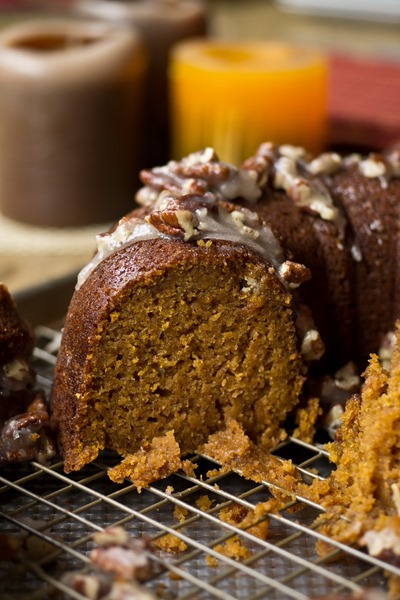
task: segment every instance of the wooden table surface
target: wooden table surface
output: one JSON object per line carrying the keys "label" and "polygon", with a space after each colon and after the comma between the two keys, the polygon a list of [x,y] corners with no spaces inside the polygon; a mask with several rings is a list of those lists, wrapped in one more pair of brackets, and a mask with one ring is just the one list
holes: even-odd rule
{"label": "wooden table surface", "polygon": [[[274,3],[267,0],[208,0],[208,6],[212,34],[221,38],[238,40],[251,39],[265,39],[286,41],[296,43],[314,44],[328,51],[337,51],[366,56],[400,60],[400,44],[399,23],[386,23],[326,18],[302,14],[286,13],[279,9]],[[94,249],[94,233],[103,230],[98,226],[72,231],[45,231],[38,228],[27,228],[17,223],[10,222],[0,216],[0,280],[6,283],[12,292],[17,292],[77,270],[87,262]],[[0,13],[0,24],[31,17],[32,13],[4,13]]]}

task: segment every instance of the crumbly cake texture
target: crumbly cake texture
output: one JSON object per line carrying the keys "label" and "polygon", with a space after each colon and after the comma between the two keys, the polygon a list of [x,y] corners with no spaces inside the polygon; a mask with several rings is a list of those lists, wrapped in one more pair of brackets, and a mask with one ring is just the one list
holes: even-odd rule
{"label": "crumbly cake texture", "polygon": [[196,465],[189,460],[182,460],[180,447],[175,439],[173,431],[169,431],[162,437],[156,437],[150,442],[144,442],[139,450],[134,454],[130,454],[123,459],[121,463],[108,471],[108,474],[111,480],[117,483],[122,483],[126,477],[134,481],[139,493],[149,483],[166,477],[181,469],[188,475],[194,476]]}
{"label": "crumbly cake texture", "polygon": [[158,239],[131,246],[103,261],[88,280],[74,295],[65,324],[64,338],[55,375],[56,403],[53,396],[53,423],[57,429],[67,471],[78,469],[95,458],[100,450],[106,447],[115,450],[125,457],[139,451],[143,444],[172,431],[182,454],[193,452],[230,417],[241,422],[250,436],[268,448],[277,440],[276,428],[298,401],[303,382],[302,367],[293,320],[290,295],[277,279],[273,270],[245,248],[221,241],[213,241],[213,253],[207,247]]}
{"label": "crumbly cake texture", "polygon": [[[277,500],[273,499],[262,503],[258,503],[252,510],[239,504],[233,504],[221,509],[218,516],[221,520],[249,533],[258,538],[264,540],[268,537],[269,523],[268,513],[276,510],[278,506]],[[236,560],[245,560],[250,557],[253,553],[252,549],[248,547],[247,539],[243,539],[238,535],[234,535],[223,543],[214,546],[214,550],[223,555]],[[218,562],[215,556],[207,556],[207,562],[212,567],[218,566]]]}
{"label": "crumbly cake texture", "polygon": [[258,503],[252,510],[239,504],[232,504],[222,509],[219,513],[219,518],[223,521],[236,526],[240,529],[244,530],[259,538],[264,540],[267,538],[269,527],[268,513],[277,512],[280,503],[275,499],[271,499],[267,501]]}
{"label": "crumbly cake texture", "polygon": [[290,460],[282,461],[272,455],[265,452],[265,450],[251,440],[237,420],[231,418],[226,421],[226,427],[211,435],[206,443],[201,449],[202,453],[218,461],[227,469],[237,472],[245,477],[258,483],[266,480],[275,485],[294,494],[300,483],[301,479],[295,467]]}
{"label": "crumbly cake texture", "polygon": [[318,417],[324,414],[320,404],[320,399],[317,397],[307,398],[303,406],[299,406],[296,411],[295,416],[295,421],[296,427],[292,432],[293,437],[308,443],[312,443],[316,432]]}
{"label": "crumbly cake texture", "polygon": [[[328,479],[314,481],[307,495],[324,506],[327,512],[318,520],[319,530],[338,540],[366,548],[371,555],[379,557],[396,565],[400,565],[400,463],[399,459],[400,437],[400,323],[397,327],[397,340],[393,354],[390,372],[385,371],[376,355],[372,356],[365,374],[365,382],[360,395],[356,395],[347,403],[342,419],[342,425],[337,432],[336,439],[328,447],[330,458],[337,466]],[[395,598],[400,591],[400,579],[390,574],[389,581],[391,595]],[[324,546],[320,545],[320,551],[325,552]]]}
{"label": "crumbly cake texture", "polygon": [[[291,494],[307,498],[323,506],[325,511],[315,524],[319,531],[331,538],[347,544],[355,544],[368,551],[370,555],[400,566],[400,462],[398,456],[400,445],[400,322],[397,327],[396,342],[393,353],[391,371],[387,372],[382,366],[377,356],[373,355],[364,376],[365,380],[361,393],[353,396],[347,403],[342,418],[342,423],[336,434],[336,440],[327,446],[331,461],[336,464],[336,468],[327,479],[314,479],[311,485],[304,483],[290,461],[279,461],[275,457],[267,455],[251,442],[239,424],[231,419],[226,430],[212,435],[202,449],[204,453],[221,462],[225,469],[230,469],[257,483],[265,479]],[[397,598],[400,592],[400,579],[388,572],[389,598]],[[324,542],[318,542],[317,547],[321,554],[328,553],[332,547]],[[374,598],[375,591],[369,591],[365,597]]]}
{"label": "crumbly cake texture", "polygon": [[154,546],[165,552],[174,553],[184,552],[188,547],[186,543],[173,534],[169,533],[162,536],[158,538],[153,542]]}
{"label": "crumbly cake texture", "polygon": [[[342,425],[337,432],[335,441],[328,445],[329,457],[338,466],[326,481],[318,480],[313,483],[312,490],[328,510],[322,519],[324,528],[331,530],[352,542],[356,540],[365,532],[384,514],[396,518],[400,516],[400,464],[397,456],[400,445],[400,349],[397,341],[393,356],[391,372],[387,373],[382,367],[376,355],[372,356],[365,374],[365,381],[360,395],[355,395],[348,401],[342,419]],[[338,519],[339,515],[347,518]]]}

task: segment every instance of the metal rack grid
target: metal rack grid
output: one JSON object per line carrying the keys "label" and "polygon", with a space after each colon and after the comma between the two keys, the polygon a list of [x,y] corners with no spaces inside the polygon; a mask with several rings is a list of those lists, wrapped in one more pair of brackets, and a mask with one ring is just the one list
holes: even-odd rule
{"label": "metal rack grid", "polygon": [[[35,462],[16,465],[0,472],[0,532],[25,537],[25,551],[19,561],[0,561],[0,599],[84,598],[60,582],[63,573],[90,568],[88,555],[93,545],[93,534],[108,526],[121,524],[133,536],[147,536],[155,541],[166,534],[172,534],[184,549],[174,553],[158,549],[150,555],[155,564],[155,576],[144,585],[158,598],[194,599],[217,598],[225,600],[242,599],[306,600],[335,592],[345,594],[361,591],[364,587],[385,589],[384,570],[400,575],[400,569],[369,556],[356,549],[328,539],[319,533],[314,523],[323,508],[301,498],[287,503],[282,511],[268,515],[269,527],[265,541],[221,519],[221,510],[232,505],[240,505],[248,509],[271,498],[270,483],[254,484],[233,473],[215,473],[217,464],[204,456],[192,457],[197,463],[196,478],[178,473],[143,490],[140,495],[130,482],[119,485],[111,483],[106,473],[108,467],[116,464],[118,458],[111,453],[104,453],[101,458],[78,473],[66,476],[59,458],[47,467]],[[290,457],[306,477],[325,477],[330,468],[326,452],[322,449],[290,438],[275,451],[278,456]],[[60,333],[58,328],[38,327],[37,332],[38,344],[35,350],[35,364],[40,385],[49,392]],[[247,552],[240,562],[218,551],[233,536]],[[315,544],[319,540],[329,542],[332,550],[323,557],[318,555]],[[208,496],[210,509],[202,509],[198,498]]]}

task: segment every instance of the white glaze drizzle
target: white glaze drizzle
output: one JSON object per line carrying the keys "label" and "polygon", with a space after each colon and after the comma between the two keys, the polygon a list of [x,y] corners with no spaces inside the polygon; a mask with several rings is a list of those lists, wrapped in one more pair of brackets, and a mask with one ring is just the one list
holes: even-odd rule
{"label": "white glaze drizzle", "polygon": [[[249,168],[239,168],[220,161],[212,148],[190,154],[179,162],[171,160],[167,165],[152,169],[151,176],[158,180],[158,188],[147,185],[140,189],[136,197],[140,204],[151,207],[153,211],[165,210],[172,195],[211,193],[218,200],[228,201],[239,198],[254,204],[262,195],[262,187],[270,178],[267,170],[272,164],[273,170],[272,186],[284,190],[298,207],[307,208],[319,215],[322,219],[334,222],[338,228],[340,238],[343,234],[345,223],[344,217],[334,204],[328,190],[322,181],[310,178],[316,175],[332,176],[342,166],[358,164],[363,175],[370,178],[396,177],[400,175],[400,151],[393,151],[381,159],[371,155],[363,160],[358,153],[342,158],[337,153],[324,153],[307,162],[307,153],[303,148],[290,145],[277,146],[265,142],[253,158],[265,172],[258,172]],[[260,253],[276,270],[279,277],[284,281],[285,263],[282,249],[268,225],[254,226],[258,220],[257,215],[244,208],[229,212],[219,207],[218,218],[203,207],[193,213],[199,224],[193,228],[192,220],[186,211],[177,211],[177,217],[184,234],[185,241],[194,241],[202,239],[219,239],[244,244]],[[135,243],[152,239],[173,237],[161,232],[146,220],[133,217],[123,217],[112,232],[97,236],[97,253],[78,275],[77,289],[81,286],[88,276],[104,258],[122,248]],[[221,174],[211,178],[201,177],[201,169],[210,164],[221,168]],[[351,251],[354,260],[361,261],[360,249],[354,244]],[[190,177],[185,174],[200,166],[199,176]]]}
{"label": "white glaze drizzle", "polygon": [[[238,207],[231,212],[221,205],[217,205],[217,211],[210,211],[207,207],[203,206],[192,211],[197,223],[195,227],[190,219],[182,219],[180,225],[183,230],[185,241],[210,240],[223,240],[243,244],[259,254],[273,266],[282,282],[290,288],[290,284],[285,279],[285,270],[281,268],[286,262],[280,245],[269,226],[261,225],[256,214],[245,208]],[[79,273],[76,288],[79,289],[86,280],[91,272],[107,257],[121,249],[141,241],[152,240],[160,238],[169,239],[176,239],[177,235],[169,235],[162,232],[146,220],[134,217],[124,217],[113,231],[97,236],[97,252],[93,258]],[[187,211],[176,211],[182,213]]]}

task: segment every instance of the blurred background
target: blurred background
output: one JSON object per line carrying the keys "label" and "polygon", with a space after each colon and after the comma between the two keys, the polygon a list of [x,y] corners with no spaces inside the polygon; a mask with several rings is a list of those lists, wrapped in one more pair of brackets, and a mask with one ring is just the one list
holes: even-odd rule
{"label": "blurred background", "polygon": [[[196,10],[188,11],[185,0],[52,0],[0,0],[0,278],[14,294],[79,270],[95,252],[94,236],[134,206],[134,194],[139,185],[138,169],[154,166],[208,145],[214,146],[221,159],[239,163],[256,150],[260,139],[306,145],[311,152],[333,149],[346,152],[377,150],[400,142],[400,0],[363,1],[321,0],[193,0]],[[143,14],[143,4],[150,5],[150,14]],[[129,29],[130,39],[121,34]]]}

